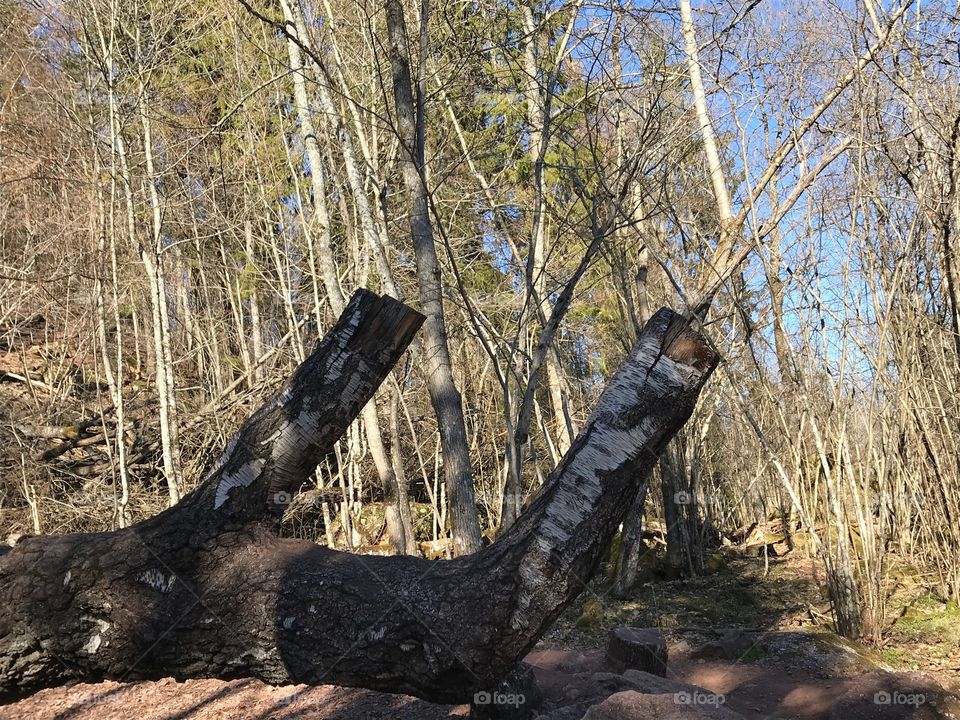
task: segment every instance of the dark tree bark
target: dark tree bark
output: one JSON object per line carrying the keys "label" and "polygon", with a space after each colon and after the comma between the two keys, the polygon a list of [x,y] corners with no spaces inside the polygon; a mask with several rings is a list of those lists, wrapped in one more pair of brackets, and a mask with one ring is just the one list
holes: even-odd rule
{"label": "dark tree bark", "polygon": [[594,572],[640,484],[668,440],[689,417],[701,387],[715,366],[716,356],[680,317],[664,309],[651,319],[623,367],[610,382],[590,420],[530,506],[506,535],[480,552],[450,561],[352,555],[275,534],[283,505],[372,394],[419,326],[421,317],[395,301],[363,292],[353,298],[343,317],[285,387],[243,426],[211,473],[181,503],[151,519],[119,532],[28,538],[0,557],[0,698],[7,699],[72,680],[214,677],[256,677],[271,683],[338,683],[413,694],[436,701],[464,701],[479,689],[490,689],[517,664]]}
{"label": "dark tree bark", "polygon": [[666,565],[673,577],[677,577],[687,574],[689,549],[685,540],[686,506],[695,500],[687,490],[682,460],[675,440],[672,446],[666,448],[661,457],[661,490],[666,530]]}
{"label": "dark tree bark", "polygon": [[644,546],[642,537],[644,509],[650,482],[647,476],[640,485],[631,507],[624,520],[621,533],[619,552],[612,591],[615,596],[621,598],[626,598],[636,584],[640,559]]}

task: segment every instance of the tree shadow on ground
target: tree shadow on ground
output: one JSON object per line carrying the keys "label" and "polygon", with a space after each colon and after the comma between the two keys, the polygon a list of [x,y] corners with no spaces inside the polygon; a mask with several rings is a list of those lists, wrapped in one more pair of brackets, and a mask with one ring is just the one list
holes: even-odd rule
{"label": "tree shadow on ground", "polygon": [[[661,573],[661,558],[651,550],[641,580],[624,599],[612,596],[609,578],[595,578],[575,605],[549,631],[542,647],[557,644],[570,655],[570,648],[583,648],[578,661],[554,657],[548,665],[565,671],[550,679],[559,688],[590,673],[605,670],[603,655],[609,631],[618,625],[659,628],[668,639],[670,650],[667,675],[670,680],[700,686],[724,698],[727,707],[749,718],[933,718],[931,697],[949,702],[949,696],[933,677],[885,673],[882,656],[871,649],[837,636],[818,607],[826,610],[825,584],[819,564],[796,553],[783,557],[759,557],[731,551],[705,558],[706,574],[694,578],[666,579]],[[924,695],[929,702],[910,705],[909,698]],[[883,706],[884,697],[901,698]]]}
{"label": "tree shadow on ground", "polygon": [[413,697],[345,687],[303,687],[250,716],[250,720],[292,720],[304,718],[322,718],[326,720],[354,720],[359,717],[368,720],[441,720],[452,717],[469,717],[469,712],[465,706],[449,706],[430,703]]}
{"label": "tree shadow on ground", "polygon": [[123,685],[113,687],[102,692],[88,692],[72,700],[71,706],[56,714],[53,720],[72,720],[90,716],[91,709],[101,704],[119,702],[119,697],[125,690]]}

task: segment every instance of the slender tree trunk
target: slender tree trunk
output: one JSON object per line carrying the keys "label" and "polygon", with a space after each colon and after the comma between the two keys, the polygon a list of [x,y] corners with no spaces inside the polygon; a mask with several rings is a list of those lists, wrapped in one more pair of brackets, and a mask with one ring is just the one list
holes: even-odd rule
{"label": "slender tree trunk", "polygon": [[508,373],[503,384],[503,399],[505,434],[504,461],[505,467],[503,492],[501,498],[499,525],[499,531],[503,532],[510,528],[519,516],[522,502],[521,495],[522,483],[521,471],[522,467],[522,444],[516,431],[515,414],[514,386],[512,376]]}
{"label": "slender tree trunk", "polygon": [[[117,260],[115,233],[116,179],[112,177],[110,183],[110,209],[108,214],[103,199],[103,189],[97,185],[97,208],[98,264],[95,285],[95,300],[97,308],[97,338],[100,349],[100,355],[117,421],[116,441],[117,457],[117,476],[120,488],[115,507],[117,527],[126,527],[130,521],[128,506],[129,500],[129,475],[124,430],[126,419],[126,408],[123,396],[123,353],[122,330],[119,307]],[[104,278],[106,274],[107,242],[108,233],[111,276],[111,307],[115,338],[115,371],[110,358],[106,327],[106,306]],[[94,174],[99,178],[101,171],[98,149],[94,146]]]}
{"label": "slender tree trunk", "polygon": [[176,504],[180,499],[183,485],[179,447],[179,438],[175,381],[166,293],[166,285],[160,253],[162,246],[162,219],[153,154],[152,127],[146,108],[146,89],[141,82],[141,101],[139,111],[143,134],[144,152],[146,164],[148,194],[150,198],[152,222],[150,242],[142,246],[141,255],[147,274],[151,292],[151,303],[153,312],[157,383],[159,396],[164,472],[167,480],[170,505]]}
{"label": "slender tree trunk", "polygon": [[[160,304],[163,300],[157,275],[159,271],[153,255],[153,246],[149,242],[147,247],[141,244],[140,253],[146,272],[150,295],[155,356],[154,360],[155,378],[159,403],[160,415],[161,444],[165,478],[168,489],[169,506],[173,506],[179,501],[181,494],[178,451],[174,444],[175,436],[171,432],[172,424],[167,383],[170,376],[166,373]],[[126,144],[120,129],[112,87],[112,78],[108,82],[111,88],[109,95],[111,137],[119,174],[123,182],[126,210],[127,230],[130,242],[136,244],[136,215],[130,171],[127,159]],[[148,170],[149,182],[152,186],[152,155]],[[151,242],[156,239],[154,235],[159,230],[155,227],[151,235]],[[153,221],[158,222],[156,213]],[[105,43],[101,38],[101,44],[106,47]],[[145,144],[150,139],[145,136]]]}
{"label": "slender tree trunk", "polygon": [[863,620],[860,590],[851,557],[849,525],[836,475],[843,472],[840,458],[829,456],[815,419],[810,416],[810,428],[814,438],[826,492],[826,500],[830,515],[830,527],[835,540],[835,549],[831,557],[825,558],[828,575],[829,594],[833,602],[833,609],[838,633],[848,638],[858,639],[862,636]]}
{"label": "slender tree trunk", "polygon": [[[214,389],[217,397],[221,394],[226,384],[224,379],[221,344],[221,334],[217,330],[214,309],[213,296],[205,267],[202,261],[197,268],[205,311],[204,318],[205,351],[209,357],[209,363],[212,370]],[[203,246],[198,235],[198,226],[194,225],[194,246],[198,258],[203,258]]]}
{"label": "slender tree trunk", "polygon": [[649,485],[649,476],[641,483],[624,521],[621,533],[620,544],[620,550],[614,577],[613,590],[614,595],[621,598],[628,597],[630,592],[636,583],[640,558],[644,546],[642,536],[643,525],[642,521]]}
{"label": "slender tree trunk", "polygon": [[707,105],[706,94],[701,73],[696,34],[689,0],[680,0],[681,26],[687,63],[688,75],[701,137],[707,161],[707,168],[715,199],[720,224],[717,243],[710,261],[704,269],[699,284],[700,293],[704,293],[712,282],[725,271],[732,252],[735,238],[732,227],[733,213],[715,134]]}
{"label": "slender tree trunk", "polygon": [[686,546],[684,528],[686,513],[686,507],[691,501],[691,496],[685,488],[682,459],[676,440],[665,450],[660,459],[662,498],[666,528],[666,557],[667,565],[671,573],[676,576],[684,574]]}
{"label": "slender tree trunk", "polygon": [[424,174],[423,113],[415,104],[408,55],[406,26],[401,0],[387,0],[387,25],[390,41],[390,57],[393,74],[393,89],[401,151],[401,162],[405,186],[410,196],[410,229],[415,258],[420,299],[425,318],[423,350],[428,389],[440,429],[445,479],[450,506],[450,523],[453,542],[457,555],[469,554],[480,549],[481,539],[461,397],[453,378],[443,307],[441,277],[429,214],[429,198]]}
{"label": "slender tree trunk", "polygon": [[[288,25],[285,31],[290,32],[292,27],[299,44],[292,40],[287,44],[295,46],[299,58],[301,47],[308,48],[314,71],[317,93],[324,116],[338,143],[343,157],[347,179],[360,221],[363,236],[374,258],[383,291],[395,298],[401,297],[386,254],[386,243],[379,233],[369,201],[360,164],[354,147],[353,138],[331,93],[328,74],[310,40],[298,5],[292,5],[286,0],[280,2]],[[304,69],[306,64],[301,61],[300,66]]]}
{"label": "slender tree trunk", "polygon": [[394,383],[393,391],[390,400],[390,434],[393,444],[390,450],[390,457],[397,486],[397,493],[399,500],[398,509],[405,539],[405,553],[411,555],[420,555],[414,530],[414,525],[411,507],[409,500],[409,485],[403,460],[403,450],[401,444],[401,433],[399,417],[399,407],[401,400],[401,390],[398,383]]}
{"label": "slender tree trunk", "polygon": [[[253,365],[251,376],[251,386],[255,386],[262,378],[263,372],[260,360],[264,353],[262,324],[260,317],[259,294],[258,285],[255,281],[250,290],[249,302],[250,306],[250,349]],[[244,223],[245,247],[248,263],[256,268],[256,255],[252,229],[252,225],[249,220]]]}
{"label": "slender tree trunk", "polygon": [[[292,39],[286,42],[294,86],[294,100],[309,167],[312,187],[314,218],[313,234],[318,238],[318,254],[322,278],[328,301],[335,314],[340,315],[345,308],[345,298],[341,288],[330,236],[330,219],[327,207],[324,167],[307,95],[304,68],[300,47]],[[368,448],[375,465],[384,496],[384,509],[389,541],[395,552],[402,553],[408,551],[403,505],[407,506],[406,513],[409,517],[409,499],[405,490],[399,487],[398,481],[384,445],[375,401],[371,401],[363,410],[362,415]],[[283,8],[289,22],[295,22],[297,17],[284,1]]]}
{"label": "slender tree trunk", "polygon": [[[539,34],[529,5],[524,4],[522,8],[526,41],[523,52],[524,72],[523,76],[529,131],[529,153],[534,179],[534,202],[530,242],[531,252],[528,262],[529,280],[542,324],[548,322],[552,310],[549,298],[547,264],[551,253],[544,215],[545,199],[544,155],[550,136],[549,114],[553,88],[553,68],[548,68],[544,74],[546,87],[541,89],[537,57],[537,38]],[[566,396],[566,391],[559,356],[552,346],[544,362],[548,390],[553,413],[559,454],[565,454],[575,434]],[[536,382],[536,378],[531,378],[530,382]]]}

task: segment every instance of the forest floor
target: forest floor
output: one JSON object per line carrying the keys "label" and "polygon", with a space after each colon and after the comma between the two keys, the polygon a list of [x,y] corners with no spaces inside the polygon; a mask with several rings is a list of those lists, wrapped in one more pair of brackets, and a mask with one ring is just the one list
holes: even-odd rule
{"label": "forest floor", "polygon": [[[894,572],[887,614],[892,618],[877,649],[844,641],[829,630],[822,572],[818,564],[797,554],[765,560],[731,553],[707,563],[710,573],[694,579],[666,581],[651,578],[639,585],[629,600],[613,599],[602,579],[595,582],[552,628],[527,659],[534,668],[545,699],[544,712],[572,705],[597,683],[604,668],[604,650],[608,631],[619,624],[660,628],[669,642],[668,678],[698,686],[723,698],[724,706],[748,719],[771,718],[811,720],[838,716],[835,709],[843,697],[872,697],[882,686],[883,671],[919,671],[955,692],[960,681],[960,609],[937,601],[909,571]],[[330,686],[309,688],[305,686],[270,687],[254,680],[164,680],[152,682],[82,684],[42,691],[18,703],[0,707],[2,720],[128,720],[179,720],[188,718],[272,720],[313,719],[424,720],[469,716],[469,707],[436,705],[405,696]],[[849,712],[842,718],[876,717]]]}
{"label": "forest floor", "polygon": [[827,718],[838,698],[877,693],[876,684],[883,671],[900,672],[921,671],[955,693],[960,687],[960,607],[938,600],[909,566],[895,564],[889,572],[885,629],[879,642],[868,645],[848,641],[833,632],[822,564],[796,551],[783,557],[752,557],[732,551],[714,554],[707,561],[705,575],[681,580],[655,579],[656,560],[652,557],[646,582],[641,582],[626,601],[612,598],[604,582],[596,582],[554,626],[528,662],[540,665],[538,653],[549,659],[556,652],[578,651],[586,660],[602,663],[607,633],[618,625],[659,628],[667,638],[669,651],[668,677],[724,695],[725,706],[747,718]]}

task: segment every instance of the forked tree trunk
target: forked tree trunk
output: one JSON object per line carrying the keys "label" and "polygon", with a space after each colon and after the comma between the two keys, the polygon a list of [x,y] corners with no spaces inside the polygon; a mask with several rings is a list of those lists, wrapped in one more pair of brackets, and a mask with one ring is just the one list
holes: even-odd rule
{"label": "forked tree trunk", "polygon": [[373,393],[423,320],[399,302],[361,291],[351,300],[342,318],[278,394],[251,417],[198,488],[173,508],[128,529],[107,533],[28,538],[0,556],[0,700],[71,680],[213,677],[256,677],[271,683],[338,683],[413,694],[437,701],[463,701],[480,689],[491,689],[533,645],[594,572],[629,503],[666,442],[686,420],[717,358],[683,320],[666,309],[656,314],[644,330],[635,349],[604,392],[594,414],[531,505],[506,535],[480,552],[450,561],[352,555],[276,535],[277,520],[285,504]]}

